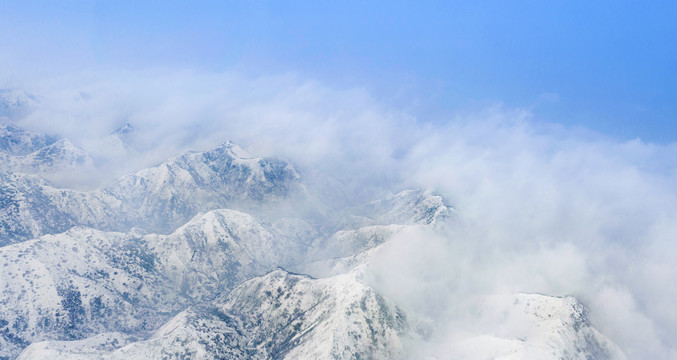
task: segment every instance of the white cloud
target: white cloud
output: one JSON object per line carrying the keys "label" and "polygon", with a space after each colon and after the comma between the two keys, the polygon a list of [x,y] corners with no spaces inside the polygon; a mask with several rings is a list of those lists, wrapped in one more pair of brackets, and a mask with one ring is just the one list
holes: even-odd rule
{"label": "white cloud", "polygon": [[102,159],[108,151],[100,148],[101,139],[127,121],[138,129],[136,158],[113,158],[126,166],[110,166],[114,174],[144,166],[189,149],[202,149],[229,139],[242,144],[253,153],[287,157],[307,171],[319,169],[337,176],[358,198],[377,189],[411,185],[431,187],[443,194],[456,208],[457,216],[446,234],[403,233],[376,258],[372,267],[375,285],[404,307],[446,314],[452,320],[457,303],[477,294],[516,292],[538,292],[556,295],[574,294],[590,308],[594,323],[620,345],[630,358],[674,358],[677,347],[677,309],[673,306],[677,288],[673,285],[677,270],[672,258],[677,252],[676,145],[652,145],[636,140],[624,142],[531,121],[528,112],[497,107],[451,119],[447,124],[422,122],[397,109],[386,108],[374,101],[364,89],[334,89],[290,75],[251,79],[233,73],[216,74],[158,72],[87,74],[32,84],[32,89],[43,96],[41,108],[20,122],[23,126],[68,136]]}

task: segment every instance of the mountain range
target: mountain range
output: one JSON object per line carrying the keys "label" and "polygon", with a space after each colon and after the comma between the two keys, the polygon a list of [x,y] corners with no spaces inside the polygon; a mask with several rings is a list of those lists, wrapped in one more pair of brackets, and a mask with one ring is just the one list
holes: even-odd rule
{"label": "mountain range", "polygon": [[[33,133],[8,124],[0,126],[0,295],[0,359],[406,359],[410,358],[601,359],[624,359],[621,350],[593,326],[583,305],[576,298],[529,294],[478,297],[474,309],[484,319],[467,334],[435,345],[435,329],[382,294],[368,282],[369,262],[394,238],[413,228],[438,231],[453,222],[455,211],[443,197],[428,189],[409,189],[339,209],[318,199],[301,172],[285,159],[252,156],[231,141],[206,150],[181,154],[154,166],[129,174],[98,190],[82,191],[55,186],[45,174],[58,170],[85,174],[96,166],[86,152],[64,139]],[[524,326],[514,329],[500,325],[516,318]]]}

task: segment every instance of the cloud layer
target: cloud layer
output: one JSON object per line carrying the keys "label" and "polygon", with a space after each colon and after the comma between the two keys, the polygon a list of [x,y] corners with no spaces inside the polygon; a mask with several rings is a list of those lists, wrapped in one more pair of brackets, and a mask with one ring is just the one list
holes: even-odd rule
{"label": "cloud layer", "polygon": [[[233,73],[154,72],[81,74],[27,85],[28,89],[40,95],[40,103],[32,113],[16,122],[27,128],[68,137],[89,151],[100,164],[97,183],[191,149],[202,149],[230,139],[257,154],[287,157],[305,173],[325,181],[328,175],[355,201],[384,192],[411,186],[431,187],[445,196],[458,214],[442,233],[408,232],[394,240],[372,261],[372,283],[402,306],[426,315],[441,314],[434,325],[451,333],[467,325],[461,318],[459,305],[472,296],[501,293],[536,292],[554,295],[574,295],[590,308],[593,323],[624,350],[629,358],[677,358],[677,312],[675,308],[677,268],[672,258],[677,252],[677,145],[652,145],[639,140],[619,141],[579,129],[565,129],[557,125],[534,121],[529,111],[496,107],[456,116],[445,123],[431,123],[377,103],[365,89],[335,89],[291,75],[253,79]],[[101,144],[111,132],[129,121],[136,129],[131,147],[125,152],[116,152]]]}

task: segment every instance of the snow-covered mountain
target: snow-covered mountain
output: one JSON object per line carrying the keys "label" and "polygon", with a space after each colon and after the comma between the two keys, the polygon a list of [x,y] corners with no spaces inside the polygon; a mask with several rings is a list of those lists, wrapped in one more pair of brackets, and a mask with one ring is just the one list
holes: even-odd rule
{"label": "snow-covered mountain", "polygon": [[36,104],[38,100],[36,96],[20,89],[0,89],[0,117],[14,118],[26,115]]}
{"label": "snow-covered mountain", "polygon": [[5,170],[9,170],[22,173],[39,174],[48,176],[55,172],[72,170],[87,166],[91,167],[94,163],[87,153],[74,145],[69,141],[65,139],[60,140],[40,148],[29,154],[23,155],[12,155],[0,152],[0,166]]}
{"label": "snow-covered mountain", "polygon": [[101,144],[103,149],[111,156],[116,157],[114,156],[122,157],[132,155],[136,153],[136,143],[135,139],[136,131],[135,127],[129,123],[125,123],[107,136]]}
{"label": "snow-covered mountain", "polygon": [[[315,279],[278,270],[242,283],[221,300],[207,306],[188,309],[179,314],[146,339],[134,342],[126,341],[115,333],[74,342],[45,342],[35,344],[25,350],[19,359],[76,359],[80,358],[125,359],[197,358],[208,359],[390,359],[405,358],[405,344],[417,337],[408,324],[405,314],[386,299],[350,275],[344,275],[326,279]],[[111,345],[111,339],[117,339],[117,345]]]}
{"label": "snow-covered mountain", "polygon": [[89,192],[57,187],[43,178],[46,168],[71,169],[88,157],[68,142],[4,125],[0,130],[0,153],[4,160],[0,181],[0,358],[41,359],[354,359],[459,358],[623,359],[622,352],[591,325],[584,307],[573,298],[523,294],[483,297],[474,305],[475,325],[422,353],[420,344],[428,344],[432,330],[366,283],[369,264],[392,239],[406,237],[409,230],[441,231],[455,213],[442,197],[429,190],[409,189],[378,200],[365,200],[365,205],[340,208],[313,197],[301,174],[288,161],[251,156],[230,141],[202,152],[188,152],[124,177],[107,187]]}
{"label": "snow-covered mountain", "polygon": [[[249,278],[263,274],[279,266],[297,266],[322,256],[333,259],[335,254],[350,255],[362,252],[382,243],[402,225],[375,226],[323,236],[312,225],[297,218],[281,218],[272,223],[235,210],[215,210],[198,216],[169,235],[143,234],[137,228],[126,234],[78,227],[57,235],[50,235],[0,248],[0,257],[6,261],[4,278],[0,278],[0,291],[4,298],[0,314],[5,314],[4,348],[13,349],[10,345],[22,346],[37,340],[76,339],[101,332],[105,328],[128,332],[141,332],[158,325],[167,315],[187,305],[212,300]],[[325,246],[334,243],[343,243],[340,249]],[[33,324],[50,324],[38,328]]]}
{"label": "snow-covered mountain", "polygon": [[0,124],[0,153],[15,156],[27,155],[56,142],[57,138],[41,134],[34,133],[17,127],[10,124]]}
{"label": "snow-covered mountain", "polygon": [[10,172],[37,175],[51,182],[57,182],[67,184],[74,184],[87,173],[94,171],[94,163],[89,154],[68,140],[27,131],[10,124],[0,124],[0,172]]}
{"label": "snow-covered mountain", "polygon": [[[137,228],[126,234],[77,227],[57,235],[46,235],[40,238],[0,248],[0,257],[4,262],[6,277],[0,278],[0,289],[5,300],[1,302],[0,313],[3,317],[0,342],[0,356],[11,356],[30,343],[43,340],[74,340],[102,333],[106,329],[139,336],[167,321],[169,315],[192,304],[200,304],[227,293],[242,281],[267,272],[281,265],[303,263],[313,244],[327,243],[326,239],[309,224],[299,219],[283,218],[271,223],[235,210],[215,210],[198,216],[169,235],[143,234]],[[343,250],[349,253],[362,250],[386,239],[364,244],[364,238],[373,231],[369,228],[328,235],[329,239],[343,239],[348,244],[359,244]]]}
{"label": "snow-covered mountain", "polygon": [[203,152],[191,152],[170,159],[157,166],[142,170],[134,174],[124,177],[114,186],[104,191],[115,194],[123,203],[123,212],[130,214],[132,223],[151,231],[168,232],[183,224],[197,213],[220,208],[232,208],[254,210],[270,213],[289,198],[305,195],[296,170],[287,162],[279,159],[252,157],[235,144],[228,142]]}
{"label": "snow-covered mountain", "polygon": [[[271,214],[293,210],[285,200],[304,196],[305,192],[297,173],[291,165],[284,161],[272,158],[251,157],[233,143],[225,143],[207,151],[187,153],[170,159],[158,165],[121,178],[116,184],[108,188],[86,192],[57,188],[36,176],[17,173],[1,173],[3,190],[0,194],[0,246],[40,236],[64,231],[73,226],[82,225],[104,230],[125,231],[136,226],[152,232],[168,233],[185,223],[199,212],[222,208],[254,209]],[[33,164],[46,164],[63,163],[67,157],[61,156],[68,153],[82,159],[64,139],[22,158],[32,159]],[[26,143],[14,148],[27,148]],[[33,137],[26,137],[26,142],[32,141]],[[4,170],[17,170],[10,167]]]}
{"label": "snow-covered mountain", "polygon": [[298,219],[284,219],[274,223],[267,222],[248,214],[232,210],[216,210],[198,216],[168,236],[158,235],[148,235],[143,238],[152,252],[158,259],[159,271],[172,282],[174,287],[181,290],[181,294],[193,300],[205,301],[213,299],[221,293],[254,276],[266,273],[277,267],[298,262],[307,251],[307,245],[303,241],[316,235],[314,229],[308,224]]}
{"label": "snow-covered mountain", "polygon": [[413,189],[400,192],[381,200],[374,201],[358,209],[357,214],[361,214],[363,218],[371,219],[377,224],[387,225],[390,224],[415,224],[432,225],[452,215],[450,207],[445,204],[442,197],[434,194],[429,190]]}
{"label": "snow-covered mountain", "polygon": [[83,228],[76,228],[62,234],[45,236],[41,238],[0,248],[3,265],[3,275],[0,279],[0,290],[2,294],[0,302],[0,356],[12,356],[32,342],[48,339],[71,340],[111,330],[131,332],[150,331],[160,325],[187,304],[169,282],[156,271],[156,258],[138,238],[120,233],[109,233]]}
{"label": "snow-covered mountain", "polygon": [[116,195],[106,191],[84,192],[67,189],[59,189],[52,186],[39,176],[8,172],[0,173],[0,246],[6,245],[38,237],[44,234],[56,234],[67,230],[74,226],[85,225],[100,229],[123,230],[126,219],[120,211],[121,207],[120,199]]}
{"label": "snow-covered mountain", "polygon": [[428,355],[438,359],[615,359],[626,359],[618,347],[591,325],[586,308],[572,296],[558,297],[536,294],[516,294],[514,295],[497,295],[483,298],[476,303],[472,325],[468,326],[464,333],[454,333],[432,354]]}

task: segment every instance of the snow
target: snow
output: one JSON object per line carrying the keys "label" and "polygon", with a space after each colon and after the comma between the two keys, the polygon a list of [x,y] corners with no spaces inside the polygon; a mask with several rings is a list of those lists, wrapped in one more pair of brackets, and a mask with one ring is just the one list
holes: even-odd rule
{"label": "snow", "polygon": [[544,359],[626,359],[617,346],[593,327],[589,321],[587,311],[581,303],[571,296],[563,297],[548,296],[540,294],[518,294],[510,295],[504,294],[485,297],[477,301],[472,325],[467,328],[465,333],[453,333],[448,338],[443,340],[436,351],[427,355],[437,359]]}
{"label": "snow", "polygon": [[[495,295],[477,299],[473,313],[478,317],[461,333],[451,334],[425,354],[413,353],[431,330],[417,325],[420,319],[415,319],[362,281],[370,261],[395,236],[408,229],[434,230],[453,217],[453,208],[431,190],[411,189],[359,206],[334,212],[310,196],[303,179],[291,164],[281,159],[254,157],[231,141],[201,152],[189,152],[122,178],[111,187],[90,191],[58,188],[43,178],[53,172],[84,168],[92,162],[88,155],[66,139],[54,139],[4,124],[0,127],[0,216],[0,358],[39,359],[158,359],[162,358],[333,359],[356,358],[383,359],[427,358],[574,359],[624,359],[618,347],[593,327],[583,306],[575,298],[528,294]],[[120,139],[133,131],[124,127],[113,135]]]}
{"label": "snow", "polygon": [[[409,329],[404,316],[397,308],[349,275],[344,275],[329,279],[314,279],[280,270],[275,271],[248,281],[239,286],[223,300],[207,307],[189,308],[176,316],[147,339],[129,344],[112,351],[107,349],[94,355],[103,359],[145,358],[150,359],[166,357],[181,358],[187,357],[204,359],[235,358],[266,359],[271,358],[294,359],[366,358],[381,359],[401,358],[405,355],[403,339],[416,336]],[[23,352],[20,359],[37,359],[48,354],[44,349],[50,349],[52,358],[65,359],[77,359],[83,348],[91,350],[93,341],[88,339],[71,343],[70,349],[61,343],[45,342],[32,345]]]}

